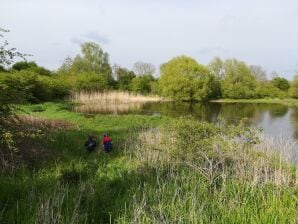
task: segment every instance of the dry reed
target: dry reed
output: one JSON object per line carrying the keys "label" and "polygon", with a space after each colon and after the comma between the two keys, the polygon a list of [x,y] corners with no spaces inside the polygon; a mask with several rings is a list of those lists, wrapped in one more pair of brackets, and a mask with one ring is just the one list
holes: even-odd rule
{"label": "dry reed", "polygon": [[162,98],[157,96],[145,96],[138,94],[127,92],[112,91],[108,91],[106,92],[76,92],[71,95],[71,99],[73,102],[77,102],[87,104],[104,104],[108,103],[113,104],[120,104],[135,103],[156,102],[164,101],[165,99]]}

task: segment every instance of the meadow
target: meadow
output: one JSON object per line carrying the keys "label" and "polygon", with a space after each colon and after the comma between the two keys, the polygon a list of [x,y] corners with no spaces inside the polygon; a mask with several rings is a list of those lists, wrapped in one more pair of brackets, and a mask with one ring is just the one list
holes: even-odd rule
{"label": "meadow", "polygon": [[[0,192],[1,205],[0,222],[5,223],[297,223],[298,189],[297,168],[272,150],[273,147],[284,147],[284,143],[273,145],[260,138],[258,130],[246,127],[241,124],[234,126],[200,123],[190,119],[177,119],[160,116],[126,115],[97,115],[92,117],[69,111],[72,105],[68,102],[23,105],[19,122],[25,124],[28,129],[25,143],[33,138],[34,146],[19,147],[15,153],[18,163],[8,160],[2,166]],[[87,153],[82,145],[90,132],[100,138],[104,132],[109,132],[113,139],[114,149],[110,154],[103,153],[100,147],[93,153]],[[35,149],[30,152],[30,159],[22,150]]]}

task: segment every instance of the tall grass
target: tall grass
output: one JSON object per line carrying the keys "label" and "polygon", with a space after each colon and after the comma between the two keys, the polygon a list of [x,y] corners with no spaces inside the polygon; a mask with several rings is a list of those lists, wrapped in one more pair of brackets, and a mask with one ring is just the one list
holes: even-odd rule
{"label": "tall grass", "polygon": [[113,104],[134,103],[155,102],[163,101],[164,99],[160,97],[156,96],[146,96],[135,93],[124,92],[114,91],[107,91],[102,92],[76,92],[71,95],[71,100],[75,102],[78,102],[86,104],[104,104],[109,103]]}
{"label": "tall grass", "polygon": [[153,102],[158,102],[163,101],[166,99],[156,96],[146,96],[135,93],[124,92],[114,91],[108,91],[106,92],[76,92],[71,95],[71,101],[78,103],[82,103],[84,105],[75,106],[73,111],[84,113],[112,113],[116,114],[121,113],[126,113],[132,110],[142,109],[141,108],[144,103]]}
{"label": "tall grass", "polygon": [[[150,174],[150,179],[144,185],[140,185],[133,198],[133,202],[121,218],[119,223],[298,223],[298,217],[297,209],[298,205],[298,175],[297,168],[285,162],[283,154],[268,149],[272,146],[272,139],[257,135],[262,140],[257,144],[249,144],[223,132],[216,133],[210,148],[200,149],[201,140],[187,141],[186,144],[192,144],[191,156],[187,156],[189,148],[176,148],[184,140],[183,135],[176,135],[175,130],[163,129],[151,130],[140,133],[134,153],[139,163],[139,171]],[[274,149],[290,147],[286,150],[292,150],[292,145],[287,140],[275,142]],[[186,130],[179,133],[192,133],[191,127],[198,131],[199,129],[190,124]],[[176,149],[183,152],[175,152]]]}
{"label": "tall grass", "polygon": [[[106,116],[98,115],[91,119],[68,111],[62,111],[55,107],[49,105],[45,111],[36,113],[41,116],[64,119],[77,125],[78,129],[65,129],[52,135],[52,141],[46,143],[49,148],[59,153],[59,158],[36,170],[23,169],[11,176],[0,175],[0,223],[265,223],[298,223],[298,194],[297,167],[281,153],[277,153],[279,149],[292,151],[293,143],[283,138],[273,139],[262,136],[254,130],[240,126],[217,126],[186,119],[174,119],[146,116]],[[114,145],[114,151],[110,154],[96,153],[87,155],[81,145],[91,130],[97,134],[106,131],[110,132]],[[32,123],[39,123],[33,119]]]}

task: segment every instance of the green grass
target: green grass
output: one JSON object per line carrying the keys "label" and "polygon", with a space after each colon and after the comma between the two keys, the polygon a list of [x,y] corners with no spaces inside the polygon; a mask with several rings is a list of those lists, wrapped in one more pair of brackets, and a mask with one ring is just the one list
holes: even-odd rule
{"label": "green grass", "polygon": [[210,102],[228,103],[257,103],[274,104],[281,104],[291,106],[298,106],[298,99],[221,99],[217,100],[213,100]]}
{"label": "green grass", "polygon": [[[190,153],[185,156],[183,150],[190,146],[197,145],[198,138],[202,138],[198,143],[209,148],[209,137],[205,137],[209,129],[199,125],[199,129],[193,129],[192,122],[185,126],[182,133],[190,133],[197,138],[183,139],[183,148],[179,148],[179,143],[172,145],[172,130],[167,128],[169,124],[179,123],[179,120],[166,117],[135,115],[99,115],[90,118],[81,114],[69,112],[67,103],[47,103],[37,106],[23,106],[23,111],[32,115],[50,119],[60,119],[75,124],[73,129],[56,132],[50,140],[43,143],[47,148],[57,156],[45,164],[42,168],[34,169],[23,168],[11,175],[0,175],[0,223],[181,223],[297,223],[298,199],[298,192],[297,183],[278,185],[269,182],[256,184],[246,182],[244,177],[235,176],[231,168],[216,170],[215,177],[206,175],[184,163],[186,157],[202,168],[210,163],[195,159],[195,154]],[[104,132],[109,132],[113,139],[114,150],[111,154],[97,153],[87,154],[82,146],[90,132],[100,137]],[[285,172],[295,173],[296,169],[292,167]],[[217,154],[211,153],[213,162],[217,159]],[[145,133],[141,139],[139,137],[140,133]],[[213,128],[209,127],[212,133]]]}

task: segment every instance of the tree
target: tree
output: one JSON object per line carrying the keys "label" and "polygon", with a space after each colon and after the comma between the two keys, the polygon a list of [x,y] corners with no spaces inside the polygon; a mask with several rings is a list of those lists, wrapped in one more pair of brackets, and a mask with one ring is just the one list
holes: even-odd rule
{"label": "tree", "polygon": [[25,61],[21,61],[19,62],[15,62],[17,63],[13,64],[12,69],[18,71],[25,70],[29,70],[39,75],[43,75],[47,76],[51,75],[51,71],[48,70],[43,67],[37,65],[36,62],[33,61],[29,62]]}
{"label": "tree", "polygon": [[117,85],[118,89],[127,91],[131,90],[131,85],[132,81],[136,76],[133,71],[131,71],[125,68],[123,68],[117,65],[115,65],[113,69],[114,71],[115,77],[116,75]]}
{"label": "tree", "polygon": [[[6,124],[7,119],[5,119],[9,116],[15,115],[16,109],[13,105],[18,99],[23,97],[22,92],[18,92],[14,91],[15,89],[15,83],[11,86],[7,83],[4,80],[6,76],[1,74],[0,77],[0,146],[1,150],[10,149],[14,149],[14,134],[15,130],[14,130]],[[2,43],[3,33],[8,32],[8,30],[0,29],[0,66],[5,69],[5,67],[9,65],[13,62],[15,58],[20,57],[24,59],[25,55],[20,53],[14,48],[8,48],[8,43],[5,39]],[[20,80],[16,80],[17,82]]]}
{"label": "tree", "polygon": [[281,77],[277,77],[275,78],[271,81],[274,86],[283,91],[287,91],[290,87],[289,81],[286,79]]}
{"label": "tree", "polygon": [[152,75],[144,75],[142,76],[138,76],[132,79],[131,86],[131,90],[138,93],[147,94],[151,92],[152,88],[152,84],[154,81],[154,79]]}
{"label": "tree", "polygon": [[13,64],[12,69],[17,70],[17,71],[29,69],[33,68],[37,68],[38,67],[36,63],[32,61],[33,62],[21,61],[19,62],[17,62]]}
{"label": "tree", "polygon": [[109,57],[108,53],[104,52],[101,47],[97,44],[93,42],[86,42],[81,45],[81,55],[78,55],[74,58],[71,69],[72,73],[77,74],[86,74],[90,73],[99,75],[100,76],[107,81],[109,87],[114,85],[114,81],[112,75],[112,70],[109,63]]}
{"label": "tree", "polygon": [[291,86],[289,90],[289,93],[291,97],[298,99],[298,75],[297,73],[294,77],[294,80],[292,81]]}
{"label": "tree", "polygon": [[266,73],[261,66],[256,65],[253,65],[249,66],[249,67],[252,74],[256,79],[258,82],[262,82],[267,81],[267,75]]}
{"label": "tree", "polygon": [[109,62],[109,57],[108,53],[104,52],[101,47],[97,44],[93,42],[86,42],[81,45],[81,55],[77,55],[74,59],[72,67],[77,72],[92,72],[96,74],[99,74],[107,76],[111,76],[112,71]]}
{"label": "tree", "polygon": [[73,63],[73,59],[71,57],[67,57],[63,62],[63,63],[58,70],[58,74],[60,74],[64,75],[71,74]]}
{"label": "tree", "polygon": [[225,77],[221,84],[221,89],[223,97],[228,98],[234,98],[238,99],[245,98],[251,98],[255,97],[255,90],[257,86],[257,82],[255,77],[251,74],[251,72],[249,68],[244,62],[238,61],[236,59],[232,59],[230,60],[225,60],[224,65]]}
{"label": "tree", "polygon": [[[14,94],[16,93],[9,90],[11,90],[1,79],[0,82],[0,119],[7,116],[12,114],[14,112],[13,109],[12,103],[16,102],[14,100],[18,98],[20,94]],[[19,57],[24,59],[26,55],[19,52],[14,48],[10,48],[9,49],[7,40],[3,40],[4,35],[2,33],[10,32],[7,30],[3,30],[5,29],[0,28],[0,65],[3,69],[4,68],[9,65],[13,62],[15,58]]]}
{"label": "tree", "polygon": [[5,36],[1,33],[6,33],[10,31],[0,28],[0,62],[0,66],[3,66],[4,68],[12,63],[13,63],[14,59],[19,57],[20,58],[25,59],[25,56],[29,56],[30,55],[23,54],[17,51],[16,48],[9,48],[8,45],[9,45],[7,41],[8,40],[3,40],[1,39]]}
{"label": "tree", "polygon": [[190,57],[184,56],[180,56],[172,59],[168,62],[162,65],[160,69],[161,75],[159,82],[161,94],[166,97],[181,101],[202,100],[206,100],[213,96],[213,90],[212,86],[214,82],[214,77],[211,73],[205,66],[198,64],[196,60]]}
{"label": "tree", "polygon": [[82,74],[78,79],[77,88],[78,90],[91,91],[103,91],[104,89],[108,89],[108,83],[106,79],[104,77],[92,72],[90,73]]}
{"label": "tree", "polygon": [[137,76],[152,75],[153,75],[156,70],[155,66],[154,65],[150,63],[140,62],[136,62],[133,66],[133,70]]}
{"label": "tree", "polygon": [[217,78],[219,79],[223,79],[224,77],[223,61],[218,57],[216,57],[209,63],[208,68],[213,75]]}

